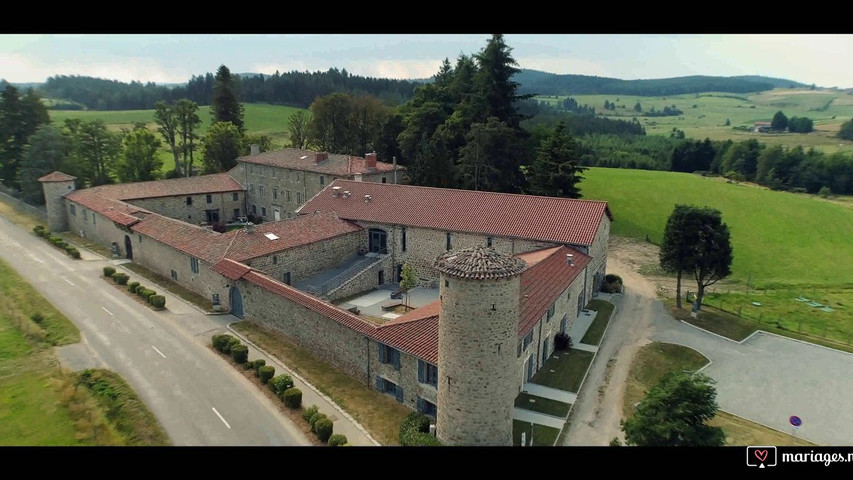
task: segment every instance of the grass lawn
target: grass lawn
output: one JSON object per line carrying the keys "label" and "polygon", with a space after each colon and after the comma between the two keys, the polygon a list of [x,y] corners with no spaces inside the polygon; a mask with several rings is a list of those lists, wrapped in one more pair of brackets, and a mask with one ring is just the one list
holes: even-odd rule
{"label": "grass lawn", "polygon": [[534,446],[553,446],[560,432],[558,429],[541,425],[524,422],[517,420],[513,420],[513,446],[521,446],[521,433],[525,432],[525,442],[529,443],[532,433]]}
{"label": "grass lawn", "polygon": [[515,401],[515,407],[538,412],[558,417],[565,418],[568,414],[571,404],[566,403],[525,393],[520,393]]}
{"label": "grass lawn", "polygon": [[14,224],[20,226],[28,231],[32,232],[32,230],[35,226],[40,224],[46,227],[46,223],[34,215],[22,212],[13,205],[0,198],[0,216],[4,217]]}
{"label": "grass lawn", "polygon": [[598,312],[595,318],[581,341],[583,344],[598,346],[600,343],[615,307],[614,305],[606,301],[600,300],[591,300],[585,308]]}
{"label": "grass lawn", "polygon": [[66,242],[87,249],[107,258],[112,258],[112,253],[110,249],[100,244],[93,242],[90,240],[68,231],[59,234]]}
{"label": "grass lawn", "polygon": [[534,376],[530,382],[575,393],[579,390],[582,381],[592,361],[594,354],[590,352],[573,349],[567,352],[561,351],[555,351],[547,361]]}
{"label": "grass lawn", "polygon": [[[674,370],[685,370],[696,371],[709,361],[697,351],[683,346],[665,343],[654,342],[641,348],[635,357],[628,376],[624,399],[623,412],[626,418],[633,414],[635,404],[643,399],[646,391],[655,385],[666,372]],[[751,421],[720,411],[709,424],[723,428],[726,434],[726,445],[812,445],[811,443],[776,430],[771,429]]]}
{"label": "grass lawn", "polygon": [[[212,311],[213,307],[211,299],[207,299],[170,279],[148,269],[134,262],[122,264],[122,266],[151,282],[154,282],[163,287],[171,293],[193,304],[206,311]],[[139,281],[143,285],[146,283],[138,279],[130,278],[128,282]]]}
{"label": "grass lawn", "polygon": [[682,173],[602,168],[590,168],[584,174],[585,179],[581,184],[584,198],[607,200],[615,218],[611,233],[643,240],[647,235],[656,244],[660,243],[666,221],[676,203],[704,205],[719,209],[730,230],[734,256],[732,280],[763,288],[805,286],[838,288],[853,287],[853,280],[838,273],[853,271],[853,225],[853,209],[841,204],[829,202],[808,195],[774,191],[759,187],[740,184],[730,184],[717,179]]}
{"label": "grass lawn", "polygon": [[373,437],[383,445],[398,445],[399,428],[402,420],[412,411],[394,399],[355,379],[317,358],[305,350],[259,327],[244,321],[233,325],[234,329],[242,334],[278,359],[315,386],[339,405],[368,430]]}

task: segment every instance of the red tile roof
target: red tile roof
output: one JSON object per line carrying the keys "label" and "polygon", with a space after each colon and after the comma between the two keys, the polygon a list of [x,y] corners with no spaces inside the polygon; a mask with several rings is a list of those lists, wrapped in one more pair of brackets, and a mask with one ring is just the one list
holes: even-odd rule
{"label": "red tile roof", "polygon": [[[592,258],[574,249],[564,246],[559,246],[536,252],[519,255],[522,259],[535,262],[521,274],[521,294],[520,305],[521,315],[519,321],[519,335],[523,336],[528,333],[562,293],[583,271]],[[567,254],[574,254],[573,267],[567,264]]]}
{"label": "red tile roof", "polygon": [[[239,261],[243,261],[272,253],[329,239],[342,235],[362,230],[360,226],[348,221],[339,219],[334,213],[325,213],[301,216],[291,219],[265,223],[255,226],[253,233],[248,233],[244,230],[235,231],[236,235],[227,253],[227,257]],[[271,240],[264,235],[268,233],[274,234],[278,239]]]}
{"label": "red tile roof", "polygon": [[223,258],[212,266],[210,269],[232,280],[236,280],[243,277],[247,273],[251,271],[252,269],[244,264],[238,262],[227,258]]}
{"label": "red tile roof", "polygon": [[98,187],[103,195],[118,199],[125,200],[174,196],[196,195],[200,194],[236,192],[245,190],[241,184],[226,173],[220,173],[207,175],[142,182],[128,183]]}
{"label": "red tile roof", "polygon": [[156,214],[152,214],[133,226],[131,230],[171,246],[182,252],[212,264],[218,262],[224,255],[236,232],[220,233],[181,221]]}
{"label": "red tile roof", "polygon": [[[446,231],[467,232],[567,244],[592,245],[603,215],[613,219],[606,202],[563,198],[389,184],[336,180],[302,206],[298,213],[309,213],[317,211],[333,211],[345,219],[420,227]],[[349,197],[333,196],[332,187],[351,192]],[[365,195],[371,195],[370,201],[365,203]]]}
{"label": "red tile roof", "polygon": [[[379,327],[375,337],[379,341],[392,347],[420,358],[434,365],[438,364],[439,315],[437,314],[401,323],[390,322]],[[417,310],[429,308],[428,305]]]}
{"label": "red tile roof", "polygon": [[95,188],[72,191],[65,195],[66,198],[85,207],[104,215],[112,221],[124,226],[130,226],[142,219],[134,214],[143,213],[150,213],[148,210],[108,197],[100,195],[97,187]]}
{"label": "red tile roof", "polygon": [[[327,159],[319,163],[314,162],[316,152],[309,150],[286,148],[285,149],[248,156],[240,157],[236,161],[241,162],[322,173],[339,176],[350,176],[357,173],[366,174],[378,172],[388,172],[393,171],[393,164],[377,161],[375,170],[368,170],[364,157],[334,154],[329,154]],[[404,167],[397,166],[402,171]]]}
{"label": "red tile roof", "polygon": [[77,178],[58,171],[54,171],[50,173],[43,176],[38,179],[39,182],[60,182],[69,181]]}

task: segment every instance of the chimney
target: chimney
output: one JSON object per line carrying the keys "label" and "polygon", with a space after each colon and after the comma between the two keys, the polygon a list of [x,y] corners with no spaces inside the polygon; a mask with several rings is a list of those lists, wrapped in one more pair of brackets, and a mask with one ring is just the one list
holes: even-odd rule
{"label": "chimney", "polygon": [[344,199],[345,198],[348,198],[351,194],[351,192],[347,190],[348,191],[344,191],[342,195]]}
{"label": "chimney", "polygon": [[334,197],[338,197],[340,193],[341,187],[339,186],[334,186],[336,187],[332,187],[333,192],[332,195]]}
{"label": "chimney", "polygon": [[248,222],[245,230],[247,234],[249,234],[253,233],[254,229],[254,225],[252,222]]}
{"label": "chimney", "polygon": [[369,203],[372,199],[372,195],[368,194],[366,195],[364,195],[364,201],[365,203]]}
{"label": "chimney", "polygon": [[370,169],[375,169],[377,165],[377,156],[376,152],[371,152],[373,153],[367,153],[365,156],[365,163],[367,168]]}
{"label": "chimney", "polygon": [[315,152],[314,163],[318,164],[328,159],[328,153],[326,152]]}
{"label": "chimney", "polygon": [[260,148],[259,144],[251,144],[250,147],[251,154],[252,156],[259,155],[260,153]]}
{"label": "chimney", "polygon": [[574,266],[573,259],[573,254],[566,254],[566,264],[570,266]]}
{"label": "chimney", "polygon": [[397,178],[397,161],[396,156],[392,156],[393,170],[393,183],[396,184],[398,183]]}
{"label": "chimney", "polygon": [[354,176],[354,181],[359,182],[363,181],[362,180],[362,174],[360,173],[356,173]]}

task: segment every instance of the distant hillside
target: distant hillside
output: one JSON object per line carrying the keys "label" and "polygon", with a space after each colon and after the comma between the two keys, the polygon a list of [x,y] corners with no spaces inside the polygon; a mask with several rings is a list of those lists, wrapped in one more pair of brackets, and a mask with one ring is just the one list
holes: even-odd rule
{"label": "distant hillside", "polygon": [[788,80],[757,76],[725,77],[701,76],[692,76],[646,80],[623,80],[614,78],[567,74],[557,74],[525,69],[514,76],[514,80],[520,84],[520,94],[563,95],[619,94],[625,95],[656,96],[675,95],[708,92],[748,93],[769,90],[778,87],[788,88],[793,85],[803,87],[807,85]]}

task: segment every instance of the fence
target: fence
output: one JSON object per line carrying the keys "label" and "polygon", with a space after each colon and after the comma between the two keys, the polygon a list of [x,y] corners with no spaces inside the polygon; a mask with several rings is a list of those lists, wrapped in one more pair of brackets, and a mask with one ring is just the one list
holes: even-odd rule
{"label": "fence", "polygon": [[43,222],[47,222],[47,215],[45,207],[38,207],[30,205],[15,197],[6,193],[6,189],[2,189],[0,192],[0,200],[10,204],[22,211],[36,216]]}

